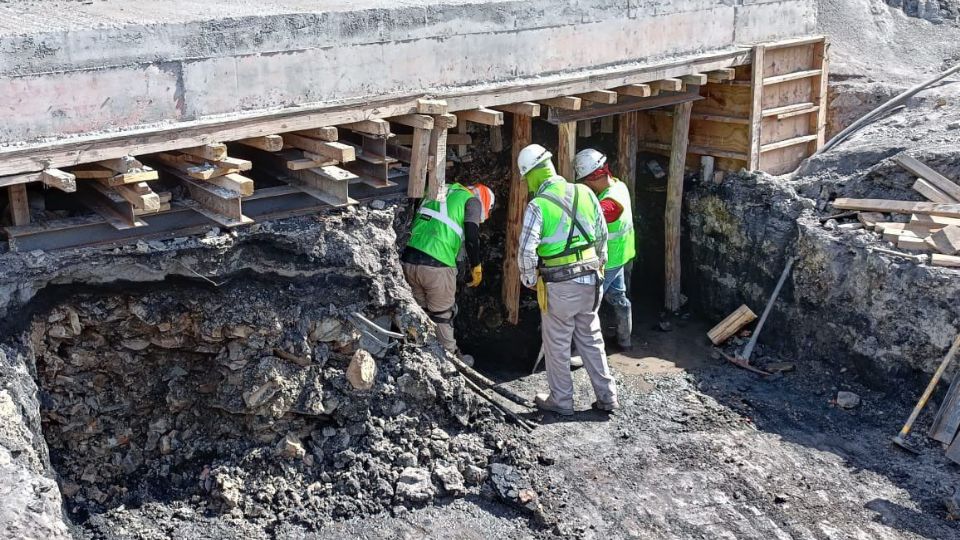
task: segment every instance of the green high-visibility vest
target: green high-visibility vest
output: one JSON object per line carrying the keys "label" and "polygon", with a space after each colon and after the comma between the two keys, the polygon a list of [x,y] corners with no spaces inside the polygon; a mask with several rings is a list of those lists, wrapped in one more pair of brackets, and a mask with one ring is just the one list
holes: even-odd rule
{"label": "green high-visibility vest", "polygon": [[[594,193],[585,185],[571,184],[561,177],[555,176],[547,181],[544,187],[537,193],[532,202],[540,208],[543,221],[541,241],[537,249],[537,253],[545,266],[551,267],[560,266],[595,257],[594,245],[597,237],[594,227],[598,216],[598,208]],[[568,208],[576,216],[576,220],[584,230],[575,227],[570,215],[564,208]]]}
{"label": "green high-visibility vest", "polygon": [[614,177],[612,185],[602,192],[599,197],[600,200],[611,199],[620,205],[624,209],[618,219],[607,224],[608,233],[607,244],[607,258],[606,269],[610,269],[620,267],[632,260],[636,254],[636,245],[631,202],[629,191],[625,184]]}
{"label": "green high-visibility vest", "polygon": [[422,203],[414,220],[408,245],[429,255],[446,266],[456,267],[456,260],[464,238],[463,230],[466,204],[469,199],[474,197],[472,193],[460,184],[451,184],[448,189],[445,201],[427,200]]}

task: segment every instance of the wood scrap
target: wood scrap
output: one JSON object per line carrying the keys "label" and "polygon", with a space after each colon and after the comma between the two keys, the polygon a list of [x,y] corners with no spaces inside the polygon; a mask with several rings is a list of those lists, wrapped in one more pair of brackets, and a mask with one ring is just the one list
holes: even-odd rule
{"label": "wood scrap", "polygon": [[833,203],[833,208],[848,210],[871,211],[890,213],[912,214],[917,213],[956,218],[960,218],[960,204],[948,204],[878,199],[866,199],[838,198]]}
{"label": "wood scrap", "polygon": [[955,218],[922,214],[912,214],[910,221],[912,223],[928,224],[935,225],[940,225],[944,226],[949,225],[960,225],[960,218]]}
{"label": "wood scrap", "polygon": [[902,167],[919,177],[932,187],[945,194],[955,201],[960,201],[960,186],[923,163],[916,159],[909,156],[899,156],[894,160]]}
{"label": "wood scrap", "polygon": [[116,173],[125,173],[138,170],[143,168],[143,163],[132,156],[123,156],[125,157],[103,160],[97,163],[100,167],[106,168]]}
{"label": "wood scrap", "polygon": [[179,150],[179,152],[211,161],[221,161],[227,157],[227,148],[225,144],[221,143],[210,143],[202,146],[182,149]]}
{"label": "wood scrap", "polygon": [[932,234],[930,238],[936,249],[941,253],[947,255],[954,255],[960,252],[960,226],[954,225],[949,225]]}
{"label": "wood scrap", "polygon": [[76,192],[76,178],[73,174],[57,169],[46,169],[41,172],[40,179],[45,186],[54,188],[66,192]]}
{"label": "wood scrap", "polygon": [[872,228],[879,222],[885,219],[884,214],[876,212],[858,212],[857,215],[858,221],[868,228]]}
{"label": "wood scrap", "polygon": [[935,186],[922,178],[918,178],[913,185],[912,188],[931,202],[942,203],[956,203],[957,201],[948,194],[939,189]]}
{"label": "wood scrap", "polygon": [[313,128],[294,132],[295,134],[320,140],[330,142],[335,142],[339,140],[339,133],[337,128],[332,126],[327,126],[325,127]]}
{"label": "wood scrap", "polygon": [[212,178],[205,181],[211,184],[219,186],[234,192],[244,197],[252,195],[254,191],[254,180],[236,173],[229,174]]}
{"label": "wood scrap", "polygon": [[283,146],[283,140],[281,136],[277,135],[267,135],[265,136],[257,137],[239,140],[238,143],[241,144],[266,151],[280,151]]}
{"label": "wood scrap", "polygon": [[742,328],[757,318],[756,314],[746,305],[742,305],[734,311],[715,326],[706,334],[714,345],[719,345],[735,334]]}
{"label": "wood scrap", "polygon": [[944,267],[960,267],[960,256],[947,255],[935,253],[931,255],[931,263],[933,266]]}
{"label": "wood scrap", "polygon": [[932,247],[927,243],[925,238],[921,238],[908,232],[906,232],[899,236],[896,242],[896,246],[900,249],[910,250],[911,251],[931,251]]}

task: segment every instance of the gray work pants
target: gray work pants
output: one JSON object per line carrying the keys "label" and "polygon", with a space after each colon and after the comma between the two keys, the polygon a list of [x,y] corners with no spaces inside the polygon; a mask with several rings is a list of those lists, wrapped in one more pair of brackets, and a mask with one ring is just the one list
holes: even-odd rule
{"label": "gray work pants", "polygon": [[456,297],[456,281],[457,273],[456,268],[446,267],[437,267],[402,263],[403,272],[413,294],[415,301],[429,314],[436,325],[438,339],[445,350],[454,353],[458,350],[454,335],[454,330],[452,322]]}
{"label": "gray work pants", "polygon": [[547,312],[542,313],[542,335],[548,381],[552,400],[561,407],[573,407],[574,392],[570,364],[571,341],[575,344],[590,378],[597,399],[606,403],[615,402],[617,395],[616,384],[610,372],[605,352],[596,302],[596,286],[577,283],[573,280],[546,284],[548,300]]}

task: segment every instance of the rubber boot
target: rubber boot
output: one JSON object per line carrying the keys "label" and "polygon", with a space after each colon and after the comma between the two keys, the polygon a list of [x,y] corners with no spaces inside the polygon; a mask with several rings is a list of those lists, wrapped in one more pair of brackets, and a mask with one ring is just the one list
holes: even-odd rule
{"label": "rubber boot", "polygon": [[631,338],[632,332],[632,311],[630,306],[617,306],[616,310],[617,326],[617,341],[619,346],[623,349],[630,349],[632,346]]}

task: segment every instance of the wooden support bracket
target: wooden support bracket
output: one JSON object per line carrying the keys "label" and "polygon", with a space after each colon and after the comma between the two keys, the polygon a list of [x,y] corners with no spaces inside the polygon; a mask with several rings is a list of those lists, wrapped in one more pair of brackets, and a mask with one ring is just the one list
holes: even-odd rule
{"label": "wooden support bracket", "polygon": [[590,102],[607,105],[614,104],[617,102],[618,95],[616,91],[602,90],[588,92],[579,94],[576,96]]}
{"label": "wooden support bracket", "polygon": [[265,136],[244,139],[237,141],[240,144],[267,151],[273,152],[282,150],[283,146],[283,140],[281,136],[277,135],[267,135]]}
{"label": "wooden support bracket", "polygon": [[381,119],[370,119],[340,125],[339,127],[359,132],[377,136],[387,136],[391,134],[390,125],[388,121]]}
{"label": "wooden support bracket", "polygon": [[539,103],[529,102],[523,102],[514,104],[500,105],[492,108],[500,111],[507,112],[512,114],[530,117],[539,117],[541,114],[541,106]]}
{"label": "wooden support bracket", "polygon": [[77,188],[75,175],[58,169],[47,169],[41,172],[40,178],[44,185],[58,189],[65,192],[75,192]]}
{"label": "wooden support bracket", "polygon": [[485,108],[473,109],[475,110],[459,111],[455,113],[461,126],[466,122],[470,122],[482,124],[490,126],[499,126],[503,125],[503,113],[499,111]]}
{"label": "wooden support bracket", "polygon": [[558,109],[571,110],[575,111],[580,109],[582,105],[582,101],[579,97],[569,96],[562,97],[559,97],[539,100],[539,103]]}

